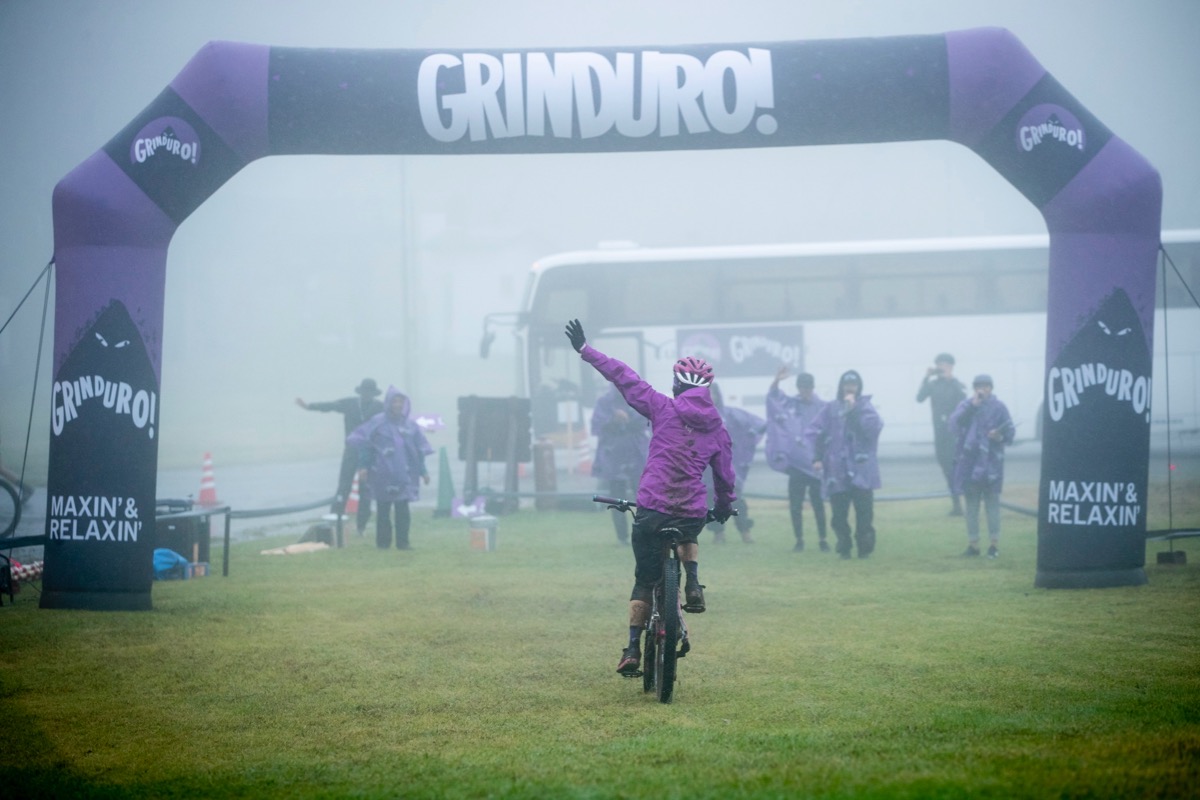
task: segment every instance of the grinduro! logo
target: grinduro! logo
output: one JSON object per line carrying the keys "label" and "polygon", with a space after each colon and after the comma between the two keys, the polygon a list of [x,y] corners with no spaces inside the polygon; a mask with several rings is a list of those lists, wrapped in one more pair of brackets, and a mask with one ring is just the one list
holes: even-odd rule
{"label": "grinduro! logo", "polygon": [[1136,375],[1128,369],[1118,369],[1099,362],[1092,362],[1069,368],[1052,367],[1047,376],[1046,394],[1050,418],[1056,422],[1062,419],[1065,413],[1080,405],[1090,397],[1101,393],[1120,402],[1127,403],[1134,413],[1148,417],[1151,397],[1151,382],[1148,376]]}
{"label": "grinduro! logo", "polygon": [[613,61],[595,52],[505,53],[498,57],[485,53],[437,54],[424,58],[418,72],[418,102],[425,131],[438,142],[455,142],[467,135],[471,141],[529,136],[595,138],[615,129],[620,135],[633,138],[705,133],[739,134],[754,124],[759,134],[772,135],[779,125],[773,115],[759,111],[775,107],[770,50],[749,47],[746,52],[722,49],[703,60],[688,54],[653,51],[616,53]]}
{"label": "grinduro! logo", "polygon": [[1084,130],[1078,119],[1065,109],[1053,104],[1042,104],[1032,108],[1023,115],[1017,127],[1017,144],[1025,153],[1044,146],[1062,146],[1083,151],[1086,143]]}
{"label": "grinduro! logo", "polygon": [[184,120],[174,117],[162,117],[152,121],[142,128],[132,142],[130,150],[131,162],[141,164],[152,158],[169,158],[198,165],[200,154],[199,138],[191,126]]}
{"label": "grinduro! logo", "polygon": [[86,402],[92,402],[110,411],[115,415],[128,417],[136,429],[146,430],[149,438],[154,438],[154,422],[156,418],[156,393],[151,389],[136,388],[124,381],[109,380],[99,375],[81,377],[73,381],[56,381],[52,388],[52,430],[55,436],[62,435],[64,427],[79,417],[79,408]]}
{"label": "grinduro! logo", "polygon": [[734,363],[742,363],[760,354],[799,370],[801,363],[802,348],[798,345],[787,343],[776,337],[761,335],[732,335],[729,340],[730,355]]}

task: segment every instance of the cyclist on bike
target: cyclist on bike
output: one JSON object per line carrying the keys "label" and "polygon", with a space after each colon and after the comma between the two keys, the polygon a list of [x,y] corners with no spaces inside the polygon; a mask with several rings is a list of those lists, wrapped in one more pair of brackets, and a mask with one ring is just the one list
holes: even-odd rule
{"label": "cyclist on bike", "polygon": [[709,519],[706,487],[702,479],[706,468],[712,466],[715,500],[711,518],[723,523],[729,519],[736,498],[731,439],[709,392],[714,372],[704,360],[693,357],[680,358],[674,366],[673,398],[660,393],[625,364],[588,346],[579,320],[568,321],[565,332],[574,349],[621,392],[627,403],[650,422],[652,432],[647,462],[641,477],[632,532],[632,547],[635,557],[635,584],[630,597],[628,646],[624,649],[616,671],[626,675],[637,674],[641,657],[639,637],[647,619],[654,585],[661,579],[662,542],[657,532],[668,527],[679,531],[677,551],[686,575],[684,610],[694,614],[705,611],[704,586],[699,583],[697,536]]}

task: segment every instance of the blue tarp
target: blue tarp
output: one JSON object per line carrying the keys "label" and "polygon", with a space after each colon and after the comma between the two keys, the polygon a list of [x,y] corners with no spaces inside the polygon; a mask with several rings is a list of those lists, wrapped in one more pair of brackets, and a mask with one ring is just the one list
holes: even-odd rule
{"label": "blue tarp", "polygon": [[188,575],[187,569],[189,562],[185,557],[174,551],[166,548],[158,548],[153,551],[153,560],[155,580],[185,579]]}

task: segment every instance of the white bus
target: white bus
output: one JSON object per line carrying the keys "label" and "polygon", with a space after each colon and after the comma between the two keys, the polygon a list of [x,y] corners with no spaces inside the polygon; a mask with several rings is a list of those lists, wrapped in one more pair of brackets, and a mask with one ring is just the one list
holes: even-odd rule
{"label": "white bus", "polygon": [[[856,368],[886,423],[880,445],[895,450],[933,442],[929,407],[915,401],[920,382],[938,352],[956,356],[956,376],[968,386],[976,373],[990,373],[1016,424],[1019,441],[1038,437],[1045,353],[1048,235],[1012,236],[707,247],[649,248],[619,246],[547,256],[532,265],[521,312],[512,316],[522,353],[520,392],[533,400],[535,436],[558,438],[570,430],[576,438],[604,381],[572,352],[563,332],[566,320],[579,317],[593,346],[628,363],[659,389],[669,391],[672,362],[682,353],[702,355],[713,363],[725,402],[763,416],[766,392],[780,364],[815,375],[818,396],[830,398],[842,371]],[[1200,312],[1171,268],[1167,267],[1172,432],[1200,434]],[[1163,246],[1194,293],[1200,290],[1200,230],[1164,231]],[[1161,273],[1156,316],[1152,432],[1160,435],[1167,425]],[[490,327],[505,315],[492,315],[485,325],[485,341]],[[788,378],[783,388],[794,393],[794,381]]]}

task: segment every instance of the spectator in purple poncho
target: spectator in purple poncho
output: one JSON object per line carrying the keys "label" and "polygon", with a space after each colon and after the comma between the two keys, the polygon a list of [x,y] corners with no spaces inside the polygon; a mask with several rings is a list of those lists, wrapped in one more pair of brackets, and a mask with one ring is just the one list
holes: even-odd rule
{"label": "spectator in purple poncho", "polygon": [[[876,533],[873,523],[873,493],[881,484],[877,456],[878,438],[883,426],[882,420],[872,404],[870,395],[862,395],[862,378],[855,370],[848,370],[839,379],[836,399],[828,403],[817,415],[804,435],[814,455],[814,468],[823,471],[825,494],[831,505],[831,525],[837,538],[836,552],[844,559],[849,559],[854,545],[860,559],[868,557],[875,549]],[[852,544],[848,513],[852,504],[855,512],[854,538]]]}
{"label": "spectator in purple poncho", "polygon": [[[746,410],[725,405],[718,385],[714,382],[710,387],[710,393],[731,438],[732,448],[732,461],[735,474],[735,492],[737,496],[734,506],[736,513],[734,523],[744,543],[754,543],[750,531],[755,521],[749,517],[744,491],[744,485],[758,446],[766,431],[766,421]],[[714,543],[725,543],[724,524],[713,520],[708,526],[714,533]],[[716,499],[712,489],[712,471],[705,471],[705,482],[709,492],[710,504]]]}
{"label": "spectator in purple poncho", "polygon": [[409,398],[390,385],[385,396],[384,409],[355,429],[347,438],[347,445],[357,448],[360,458],[360,478],[370,485],[377,503],[376,520],[376,546],[381,549],[390,549],[393,537],[392,515],[395,514],[395,547],[401,550],[411,549],[409,538],[411,519],[409,503],[418,499],[420,482],[430,483],[424,458],[433,451],[422,430],[409,416],[411,408]]}
{"label": "spectator in purple poncho", "polygon": [[786,364],[780,368],[768,392],[766,402],[768,421],[766,440],[766,454],[769,467],[788,476],[789,508],[795,541],[794,551],[804,551],[803,524],[803,507],[806,493],[809,497],[816,523],[820,549],[824,553],[830,550],[827,540],[825,507],[822,493],[820,472],[814,468],[812,452],[804,437],[805,429],[827,403],[814,393],[815,378],[807,372],[799,374],[796,379],[797,396],[789,396],[778,385],[789,374]]}
{"label": "spectator in purple poncho", "polygon": [[981,374],[974,379],[972,397],[962,400],[949,418],[948,427],[956,437],[956,449],[953,478],[954,490],[964,496],[968,543],[964,556],[975,557],[980,555],[979,543],[980,537],[979,521],[980,503],[984,503],[990,543],[986,556],[993,559],[999,556],[998,545],[1000,532],[999,499],[1003,481],[1005,446],[1013,442],[1015,431],[1007,406],[993,395],[993,381],[989,375]]}
{"label": "spectator in purple poncho", "polygon": [[[598,438],[592,469],[593,476],[605,482],[609,496],[620,499],[632,498],[637,488],[639,478],[645,466],[650,435],[649,422],[629,406],[615,386],[610,385],[607,391],[597,399],[591,419],[590,433]],[[628,544],[628,520],[625,512],[611,511],[615,533],[621,544]]]}

